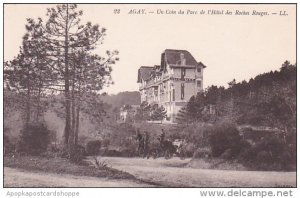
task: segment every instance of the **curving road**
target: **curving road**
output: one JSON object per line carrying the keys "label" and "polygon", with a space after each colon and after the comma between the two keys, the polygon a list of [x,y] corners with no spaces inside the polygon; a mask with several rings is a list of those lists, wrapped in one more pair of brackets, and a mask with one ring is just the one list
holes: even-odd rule
{"label": "curving road", "polygon": [[167,160],[161,158],[155,159],[129,158],[107,157],[101,157],[100,160],[104,161],[112,167],[132,174],[139,179],[150,182],[153,182],[166,187],[269,187],[296,186],[296,172],[283,172],[261,171],[243,171],[225,170],[203,169],[193,168],[186,166],[191,159],[180,160],[179,158],[174,158]]}
{"label": "curving road", "polygon": [[101,157],[100,160],[105,162],[114,168],[125,171],[134,175],[138,180],[113,179],[81,176],[77,176],[66,174],[59,174],[40,172],[33,172],[12,168],[4,167],[4,186],[7,187],[281,187],[296,186],[296,172],[290,172],[244,171],[223,170],[201,169],[188,167],[187,165],[191,159],[182,160],[175,158],[167,160],[161,158],[157,159],[125,158],[111,157]]}

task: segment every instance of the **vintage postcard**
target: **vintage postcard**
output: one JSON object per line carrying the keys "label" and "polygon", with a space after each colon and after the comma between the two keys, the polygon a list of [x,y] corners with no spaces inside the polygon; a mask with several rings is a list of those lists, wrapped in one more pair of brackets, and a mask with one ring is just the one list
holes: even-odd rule
{"label": "vintage postcard", "polygon": [[[223,191],[224,195],[210,195],[211,191],[201,191],[199,196],[252,196],[251,187],[272,187],[281,189],[256,196],[292,197],[291,190],[282,188],[295,188],[297,160],[296,97],[297,78],[296,69],[296,8],[296,4],[98,4],[5,4],[3,6],[4,25],[3,90],[3,144],[4,188],[34,187],[95,188],[113,187],[174,188],[217,188],[226,187],[251,188],[246,191]],[[70,196],[64,191],[49,191],[47,196]]]}

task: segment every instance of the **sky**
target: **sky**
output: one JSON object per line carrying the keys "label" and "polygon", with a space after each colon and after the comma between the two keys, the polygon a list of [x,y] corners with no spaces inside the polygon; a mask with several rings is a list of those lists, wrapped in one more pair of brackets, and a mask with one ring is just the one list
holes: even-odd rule
{"label": "sky", "polygon": [[[296,6],[291,4],[280,5],[276,4],[271,5],[253,4],[249,5],[195,4],[186,5],[182,4],[172,5],[142,4],[137,5],[129,4],[109,5],[99,4],[91,5],[79,4],[78,9],[84,11],[82,23],[89,21],[107,29],[107,35],[104,39],[104,43],[98,46],[94,53],[101,55],[107,50],[118,50],[120,61],[113,65],[112,77],[115,84],[105,88],[103,92],[114,94],[124,91],[138,91],[137,76],[139,66],[151,66],[159,64],[161,53],[166,49],[177,49],[188,50],[198,62],[204,63],[207,67],[204,72],[204,88],[212,85],[225,86],[234,79],[238,82],[249,79],[261,73],[278,70],[284,61],[288,60],[292,63],[296,63]],[[37,5],[33,4],[28,5],[4,4],[4,60],[8,61],[17,55],[25,30],[26,18],[41,18],[46,19],[46,8],[56,6],[44,4]],[[215,15],[207,14],[208,10],[231,11],[233,15]],[[133,9],[145,9],[146,14],[128,14]],[[252,15],[253,11],[260,12],[269,12],[268,16]],[[234,15],[238,12],[249,12],[249,15]],[[188,10],[197,12],[197,14],[187,14]],[[279,16],[280,11],[285,12],[287,16]],[[119,14],[114,13],[115,9],[121,9]],[[183,10],[185,14],[178,14],[178,10]],[[156,14],[161,10],[165,14]],[[199,14],[202,9],[206,14]]]}

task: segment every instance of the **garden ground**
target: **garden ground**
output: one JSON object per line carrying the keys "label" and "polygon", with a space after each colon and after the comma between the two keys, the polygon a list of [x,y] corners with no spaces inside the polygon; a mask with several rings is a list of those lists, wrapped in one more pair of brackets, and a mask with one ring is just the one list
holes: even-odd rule
{"label": "garden ground", "polygon": [[110,157],[102,157],[98,160],[112,167],[104,170],[95,170],[94,167],[78,166],[60,159],[50,159],[25,157],[15,158],[4,158],[4,186],[7,187],[281,187],[296,186],[296,172],[251,171],[223,170],[196,168],[191,165],[191,159],[180,160],[177,156],[167,160],[163,158],[153,159]]}
{"label": "garden ground", "polygon": [[127,179],[114,179],[93,177],[83,176],[78,176],[67,174],[61,174],[47,173],[39,171],[37,172],[27,171],[19,169],[4,167],[4,186],[7,187],[151,187],[152,185]]}

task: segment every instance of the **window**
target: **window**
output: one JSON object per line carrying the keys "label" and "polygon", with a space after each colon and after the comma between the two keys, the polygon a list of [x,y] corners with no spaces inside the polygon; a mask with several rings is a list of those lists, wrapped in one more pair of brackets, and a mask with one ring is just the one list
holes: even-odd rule
{"label": "window", "polygon": [[156,87],[154,87],[154,93],[156,97],[158,94],[158,86]]}
{"label": "window", "polygon": [[185,74],[186,73],[185,68],[181,68],[181,80],[184,80]]}
{"label": "window", "polygon": [[173,89],[173,101],[175,101],[175,89]]}
{"label": "window", "polygon": [[201,87],[201,80],[197,80],[197,87]]}
{"label": "window", "polygon": [[184,83],[181,83],[181,99],[184,99]]}
{"label": "window", "polygon": [[201,73],[199,72],[201,72],[201,67],[197,67],[197,72]]}

